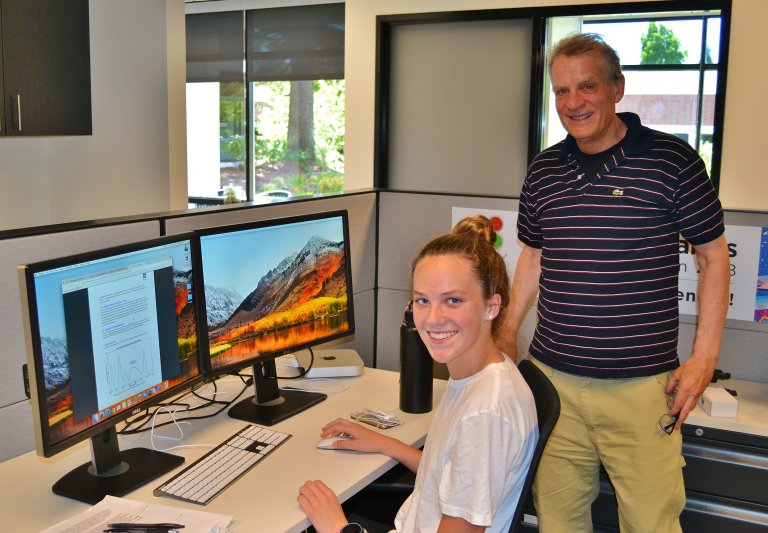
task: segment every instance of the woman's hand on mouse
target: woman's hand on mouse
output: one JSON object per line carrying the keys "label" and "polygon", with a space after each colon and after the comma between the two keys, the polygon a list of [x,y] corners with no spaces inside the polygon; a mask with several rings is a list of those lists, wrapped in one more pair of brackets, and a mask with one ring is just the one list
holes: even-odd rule
{"label": "woman's hand on mouse", "polygon": [[332,436],[341,435],[348,436],[348,440],[340,439],[333,444],[335,449],[360,451],[364,452],[381,453],[398,461],[415,473],[421,458],[421,450],[412,447],[397,439],[382,434],[357,423],[344,419],[336,419],[323,427],[321,435],[323,438]]}
{"label": "woman's hand on mouse", "polygon": [[336,419],[322,428],[321,433],[321,438],[343,435],[349,438],[339,440],[333,443],[334,448],[364,452],[385,453],[386,445],[387,441],[394,440],[375,431],[364,427],[362,425],[343,419]]}

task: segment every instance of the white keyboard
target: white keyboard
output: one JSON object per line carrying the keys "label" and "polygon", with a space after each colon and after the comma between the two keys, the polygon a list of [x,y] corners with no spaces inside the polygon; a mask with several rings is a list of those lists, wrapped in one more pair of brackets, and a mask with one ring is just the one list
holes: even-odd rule
{"label": "white keyboard", "polygon": [[154,490],[154,496],[168,496],[201,505],[205,505],[288,439],[292,435],[255,425],[248,425]]}

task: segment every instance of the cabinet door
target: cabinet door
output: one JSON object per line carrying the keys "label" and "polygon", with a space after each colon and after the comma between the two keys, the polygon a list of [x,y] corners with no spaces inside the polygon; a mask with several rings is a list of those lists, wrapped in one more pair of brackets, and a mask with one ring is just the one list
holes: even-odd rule
{"label": "cabinet door", "polygon": [[91,133],[90,55],[88,0],[0,0],[0,19],[2,23],[2,39],[5,135],[82,135]]}

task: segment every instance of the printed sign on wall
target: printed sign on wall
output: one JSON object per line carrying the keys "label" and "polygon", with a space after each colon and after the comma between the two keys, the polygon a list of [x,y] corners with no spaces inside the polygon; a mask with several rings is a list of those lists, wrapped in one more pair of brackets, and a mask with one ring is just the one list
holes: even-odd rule
{"label": "printed sign on wall", "polygon": [[[730,265],[730,282],[728,319],[751,321],[756,320],[756,281],[758,277],[758,264],[761,253],[761,227],[731,226],[726,225],[725,234],[728,246]],[[698,272],[692,247],[681,238],[680,243],[680,264],[678,297],[680,313],[696,316]]]}

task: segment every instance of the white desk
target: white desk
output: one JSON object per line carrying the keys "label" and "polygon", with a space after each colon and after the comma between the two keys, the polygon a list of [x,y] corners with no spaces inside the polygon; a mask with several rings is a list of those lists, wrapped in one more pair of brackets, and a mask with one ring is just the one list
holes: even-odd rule
{"label": "white desk", "polygon": [[747,434],[768,437],[768,384],[739,380],[728,379],[719,381],[711,386],[731,389],[737,392],[737,399],[739,403],[736,417],[711,417],[699,405],[690,413],[685,423],[689,425],[730,431]]}
{"label": "white desk", "polygon": [[[367,368],[363,376],[338,380],[350,387],[346,392],[329,395],[328,399],[302,413],[272,427],[293,435],[290,439],[206,506],[193,505],[165,497],[153,497],[152,490],[179,470],[173,471],[126,496],[131,499],[175,506],[181,506],[234,516],[233,531],[245,533],[299,532],[310,525],[296,501],[299,486],[308,479],[322,479],[345,501],[395,464],[393,460],[381,455],[315,449],[321,426],[334,418],[349,417],[350,412],[367,407],[393,412],[406,423],[385,433],[413,445],[422,446],[433,413],[418,415],[399,412],[399,373]],[[39,531],[86,509],[86,504],[55,495],[51,491],[52,484],[65,473],[90,459],[90,451],[86,442],[51,459],[43,459],[31,452],[0,464],[0,513],[3,531],[19,533]],[[223,413],[213,419],[197,421],[184,427],[185,440],[177,444],[218,444],[246,424]],[[204,454],[210,448],[185,448],[170,452],[187,458],[185,466]],[[140,437],[120,437],[121,449],[137,446],[148,447],[149,437],[145,433]],[[445,390],[446,381],[434,380],[434,407]],[[160,429],[161,434],[173,434],[173,430],[167,427]],[[161,441],[158,447],[172,446],[168,441]]]}

